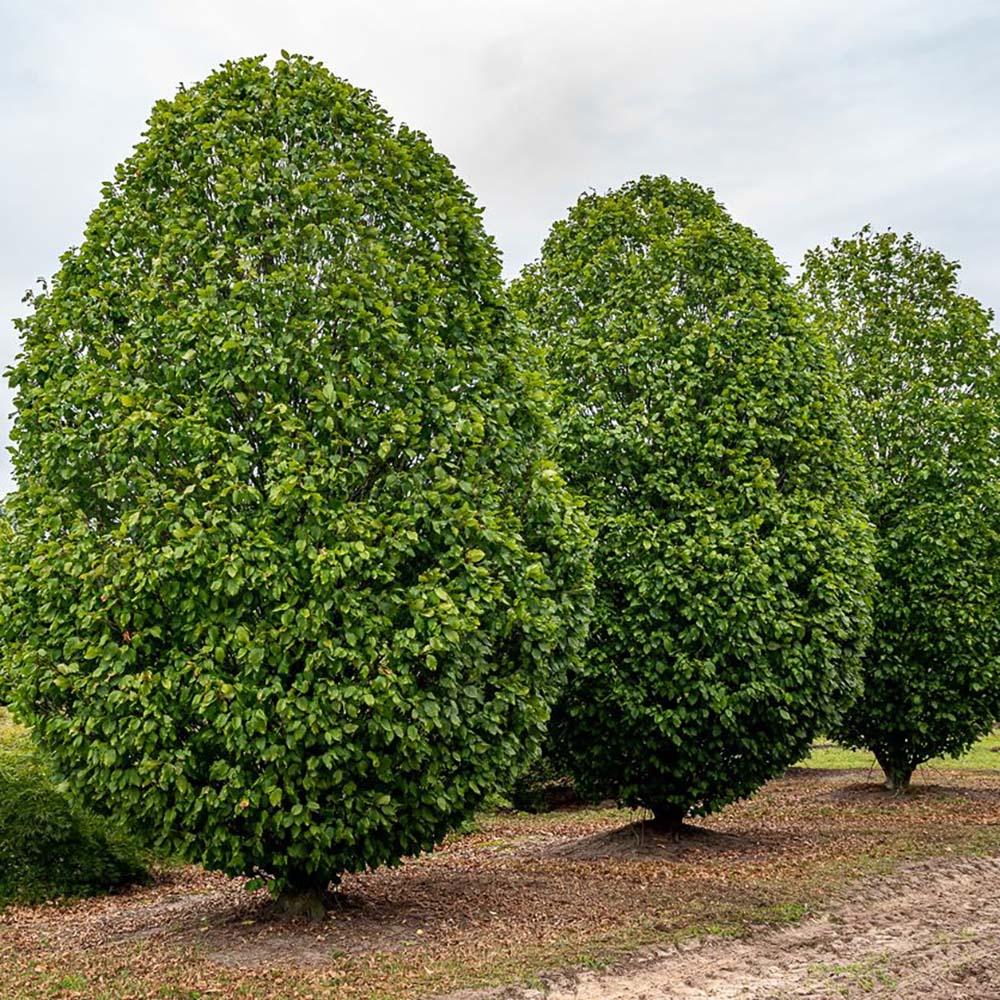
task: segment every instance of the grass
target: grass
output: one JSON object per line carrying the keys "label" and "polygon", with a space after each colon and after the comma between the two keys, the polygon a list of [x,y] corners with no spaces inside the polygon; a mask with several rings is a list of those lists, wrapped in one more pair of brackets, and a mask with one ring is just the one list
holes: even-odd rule
{"label": "grass", "polygon": [[891,991],[896,988],[896,979],[888,972],[889,958],[887,954],[869,957],[866,961],[851,963],[817,963],[809,968],[810,977],[826,981],[827,986],[833,988],[840,986],[842,992],[846,994],[851,986],[865,993]]}
{"label": "grass", "polygon": [[[875,758],[870,752],[850,750],[824,741],[818,741],[810,755],[801,762],[799,766],[823,769],[864,769],[872,771],[877,781],[881,773]],[[936,758],[921,765],[921,769],[938,770],[968,769],[973,770],[1000,770],[1000,728],[979,741],[965,754],[957,758]]]}

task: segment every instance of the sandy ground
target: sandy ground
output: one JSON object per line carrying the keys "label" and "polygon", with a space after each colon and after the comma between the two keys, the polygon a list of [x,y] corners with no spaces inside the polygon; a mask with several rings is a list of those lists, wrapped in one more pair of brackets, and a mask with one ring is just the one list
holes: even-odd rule
{"label": "sandy ground", "polygon": [[547,989],[455,994],[454,1000],[535,998],[544,996],[548,1000],[762,1000],[893,997],[908,1000],[989,1000],[1000,997],[1000,857],[924,862],[857,891],[828,910],[797,925],[737,939],[710,939],[682,944],[668,952],[661,951],[623,970],[550,982]]}

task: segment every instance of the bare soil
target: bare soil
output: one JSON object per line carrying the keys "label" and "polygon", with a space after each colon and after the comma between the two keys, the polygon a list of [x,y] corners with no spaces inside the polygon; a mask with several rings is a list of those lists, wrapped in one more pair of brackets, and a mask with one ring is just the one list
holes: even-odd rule
{"label": "bare soil", "polygon": [[937,860],[910,866],[902,873],[855,892],[838,905],[795,926],[755,934],[739,939],[707,938],[649,952],[644,959],[607,974],[588,974],[551,982],[546,990],[530,989],[453,994],[453,1000],[484,1000],[488,997],[525,1000],[544,996],[548,1000],[771,1000],[892,997],[928,1000],[989,1000],[1000,997],[1000,858]]}
{"label": "bare soil", "polygon": [[760,858],[771,852],[787,850],[795,845],[795,834],[788,831],[770,835],[759,831],[749,835],[717,830],[691,823],[685,823],[679,836],[658,830],[642,820],[606,831],[554,844],[540,851],[540,856],[585,861],[636,859],[653,859],[666,860],[703,859],[721,854],[735,862]]}

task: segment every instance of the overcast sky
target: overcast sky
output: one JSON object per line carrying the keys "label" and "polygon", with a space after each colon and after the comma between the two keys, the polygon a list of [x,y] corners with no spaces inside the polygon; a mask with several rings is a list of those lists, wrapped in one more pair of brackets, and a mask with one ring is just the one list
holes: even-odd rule
{"label": "overcast sky", "polygon": [[[7,367],[18,347],[9,318],[22,313],[21,296],[37,276],[53,274],[59,253],[77,242],[101,186],[138,138],[153,101],[203,77],[224,59],[286,50],[310,54],[353,83],[372,89],[394,117],[426,132],[477,194],[511,275],[536,255],[548,226],[586,189],[604,190],[643,173],[665,173],[710,185],[734,215],[771,241],[784,261],[795,265],[806,249],[865,224],[907,230],[964,264],[964,288],[995,309],[1000,303],[1000,4],[995,0],[695,0],[453,2],[420,0],[268,0],[46,0],[0,0],[0,192],[0,366]],[[6,450],[0,463],[0,494],[10,486]],[[4,383],[0,414],[13,408]]]}

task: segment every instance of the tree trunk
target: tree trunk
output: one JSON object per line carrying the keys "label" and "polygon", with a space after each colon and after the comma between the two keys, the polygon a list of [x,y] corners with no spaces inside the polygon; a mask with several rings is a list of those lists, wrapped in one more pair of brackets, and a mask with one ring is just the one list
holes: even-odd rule
{"label": "tree trunk", "polygon": [[291,875],[288,884],[282,889],[274,903],[274,911],[282,916],[307,919],[311,921],[321,921],[325,918],[327,906],[327,889],[330,881],[320,876],[311,876]]}
{"label": "tree trunk", "polygon": [[670,834],[674,840],[679,840],[684,825],[683,821],[687,813],[686,809],[672,804],[660,803],[652,803],[647,806],[653,814],[653,819],[650,826],[658,832]]}
{"label": "tree trunk", "polygon": [[875,751],[876,759],[884,772],[885,780],[884,784],[886,789],[897,795],[904,794],[909,787],[914,767],[908,764],[903,764],[881,752]]}

